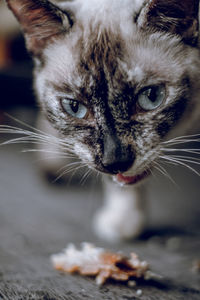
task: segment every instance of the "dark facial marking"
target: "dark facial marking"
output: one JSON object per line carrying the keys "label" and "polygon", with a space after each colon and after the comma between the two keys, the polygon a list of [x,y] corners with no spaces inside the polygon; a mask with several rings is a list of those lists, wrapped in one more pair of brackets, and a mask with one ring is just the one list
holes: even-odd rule
{"label": "dark facial marking", "polygon": [[171,126],[169,124],[167,121],[164,121],[158,125],[156,129],[157,133],[159,134],[160,138],[164,138],[169,131]]}
{"label": "dark facial marking", "polygon": [[160,137],[163,138],[167,135],[171,128],[175,126],[176,124],[180,119],[183,115],[185,111],[189,100],[186,98],[183,97],[177,101],[171,106],[161,112],[162,115],[164,115],[164,121],[157,126],[156,130]]}

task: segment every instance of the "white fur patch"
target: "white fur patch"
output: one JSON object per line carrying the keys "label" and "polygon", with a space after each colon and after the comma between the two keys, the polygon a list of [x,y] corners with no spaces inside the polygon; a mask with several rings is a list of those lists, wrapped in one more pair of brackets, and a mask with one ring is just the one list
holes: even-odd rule
{"label": "white fur patch", "polygon": [[126,72],[127,76],[127,81],[129,82],[134,81],[138,82],[142,81],[145,75],[142,69],[139,65],[137,65],[134,67],[133,67],[129,65],[129,66],[123,62],[119,61],[119,63],[125,72]]}
{"label": "white fur patch", "polygon": [[96,232],[100,237],[109,241],[110,242],[115,242],[122,239],[128,239],[138,237],[144,229],[145,223],[145,202],[140,198],[138,189],[132,186],[123,188],[118,186],[111,182],[107,182],[106,187],[105,199],[105,203],[101,210],[99,210],[95,216],[94,221],[94,227]]}
{"label": "white fur patch", "polygon": [[82,23],[85,28],[90,24],[90,29],[92,25],[94,27],[101,24],[101,27],[114,27],[117,23],[122,30],[128,31],[131,27],[127,28],[127,22],[133,23],[133,16],[141,7],[144,0],[77,0],[70,2],[62,3],[62,7],[67,9],[67,8],[71,7],[74,12],[75,10],[76,18]]}

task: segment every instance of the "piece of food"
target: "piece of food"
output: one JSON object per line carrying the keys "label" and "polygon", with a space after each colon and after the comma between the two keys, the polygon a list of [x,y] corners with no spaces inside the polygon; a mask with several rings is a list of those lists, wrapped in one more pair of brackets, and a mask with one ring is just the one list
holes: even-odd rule
{"label": "piece of food", "polygon": [[129,258],[119,253],[113,253],[101,248],[96,247],[89,243],[83,243],[80,250],[76,248],[72,243],[61,253],[57,254],[51,256],[51,260],[55,269],[66,272],[71,273],[78,273],[82,275],[91,276],[96,277],[96,281],[98,285],[102,285],[106,280],[110,278],[119,281],[129,281],[129,279],[136,279],[141,278],[146,279],[150,279],[150,273],[148,265],[146,261],[140,261],[138,257],[135,253],[131,253]]}

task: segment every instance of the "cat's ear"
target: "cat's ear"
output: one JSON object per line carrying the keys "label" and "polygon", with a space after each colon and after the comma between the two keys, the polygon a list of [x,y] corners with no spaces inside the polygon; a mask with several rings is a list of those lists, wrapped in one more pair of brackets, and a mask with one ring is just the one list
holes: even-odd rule
{"label": "cat's ear", "polygon": [[72,25],[68,15],[60,10],[58,7],[46,0],[6,0],[8,6],[12,11],[18,20],[20,24],[25,37],[27,48],[34,56],[39,56],[46,45],[54,38],[66,32]]}
{"label": "cat's ear", "polygon": [[138,25],[146,30],[147,28],[155,30],[164,31],[175,34],[181,36],[184,41],[189,44],[193,44],[197,43],[199,26],[198,20],[199,4],[199,0],[148,0],[145,5],[140,14],[137,21]]}

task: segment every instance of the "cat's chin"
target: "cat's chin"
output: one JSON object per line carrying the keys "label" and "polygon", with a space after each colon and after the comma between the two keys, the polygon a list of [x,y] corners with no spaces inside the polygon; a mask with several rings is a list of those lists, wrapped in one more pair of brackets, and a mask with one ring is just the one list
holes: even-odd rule
{"label": "cat's chin", "polygon": [[141,183],[141,182],[149,176],[151,172],[147,169],[141,173],[133,176],[127,176],[121,173],[116,174],[118,175],[113,176],[113,180],[120,185],[124,186],[125,185],[132,185]]}

